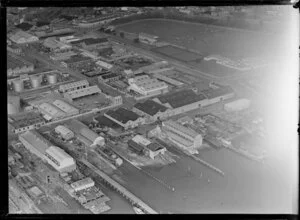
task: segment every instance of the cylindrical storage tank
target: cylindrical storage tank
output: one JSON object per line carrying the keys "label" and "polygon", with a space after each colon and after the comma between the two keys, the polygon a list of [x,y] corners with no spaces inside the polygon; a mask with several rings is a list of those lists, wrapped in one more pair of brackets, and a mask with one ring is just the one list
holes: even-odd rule
{"label": "cylindrical storage tank", "polygon": [[36,76],[32,76],[34,77],[31,77],[31,84],[33,89],[36,88],[40,87],[41,80],[40,77]]}
{"label": "cylindrical storage tank", "polygon": [[16,92],[22,92],[24,88],[24,85],[22,80],[15,80],[14,82],[13,80],[14,90]]}
{"label": "cylindrical storage tank", "polygon": [[56,84],[57,82],[57,75],[55,74],[48,74],[47,76],[47,80],[49,84]]}
{"label": "cylindrical storage tank", "polygon": [[8,114],[10,115],[17,114],[19,112],[20,108],[20,98],[17,96],[8,96],[7,105]]}

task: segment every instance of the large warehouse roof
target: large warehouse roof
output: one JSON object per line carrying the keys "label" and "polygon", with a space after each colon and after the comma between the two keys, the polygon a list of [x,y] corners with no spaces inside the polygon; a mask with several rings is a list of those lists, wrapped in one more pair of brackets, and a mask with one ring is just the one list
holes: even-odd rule
{"label": "large warehouse roof", "polygon": [[97,85],[93,85],[95,86],[92,86],[76,90],[67,92],[66,94],[73,99],[74,99],[90,95],[98,93],[101,93],[101,91]]}
{"label": "large warehouse roof", "polygon": [[51,146],[51,143],[48,141],[42,136],[37,132],[35,131],[28,131],[19,135],[23,138],[30,144],[40,152],[43,154],[45,153],[47,149]]}
{"label": "large warehouse roof", "polygon": [[176,108],[184,106],[190,104],[206,99],[206,97],[202,94],[198,95],[191,90],[184,90],[176,92],[169,94],[168,94],[158,97],[159,101],[162,103],[168,103],[172,106],[170,107]]}
{"label": "large warehouse roof", "polygon": [[52,117],[57,117],[65,114],[64,113],[64,112],[59,109],[56,107],[48,103],[43,103],[39,105],[39,108],[47,114],[51,116]]}
{"label": "large warehouse roof", "polygon": [[147,114],[152,116],[158,113],[159,112],[164,112],[168,109],[166,107],[158,103],[153,101],[154,100],[147,100],[143,103],[137,103],[133,106],[136,108],[146,113]]}
{"label": "large warehouse roof", "polygon": [[66,113],[71,113],[76,112],[79,110],[74,107],[65,102],[64,102],[61,100],[55,100],[52,104],[58,108]]}
{"label": "large warehouse roof", "polygon": [[114,111],[110,110],[106,113],[106,114],[120,122],[124,124],[128,122],[129,120],[134,121],[136,121],[139,117],[139,115],[129,110],[122,108],[120,108]]}
{"label": "large warehouse roof", "polygon": [[165,126],[170,127],[185,134],[186,135],[191,137],[194,138],[199,135],[197,132],[178,123],[174,121],[170,120],[166,121],[164,121],[163,124]]}
{"label": "large warehouse roof", "polygon": [[69,159],[73,160],[73,158],[63,150],[61,148],[52,146],[50,147],[46,150],[46,153],[53,157],[54,158],[59,162],[62,163],[66,160],[71,160]]}

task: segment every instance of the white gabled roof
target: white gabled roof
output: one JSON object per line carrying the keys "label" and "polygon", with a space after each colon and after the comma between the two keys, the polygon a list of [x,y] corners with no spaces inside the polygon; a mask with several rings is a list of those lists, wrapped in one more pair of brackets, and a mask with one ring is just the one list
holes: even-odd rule
{"label": "white gabled roof", "polygon": [[61,148],[53,146],[49,147],[46,151],[46,153],[53,157],[56,160],[61,163],[63,163],[63,161],[68,160],[73,160],[73,158],[63,150]]}

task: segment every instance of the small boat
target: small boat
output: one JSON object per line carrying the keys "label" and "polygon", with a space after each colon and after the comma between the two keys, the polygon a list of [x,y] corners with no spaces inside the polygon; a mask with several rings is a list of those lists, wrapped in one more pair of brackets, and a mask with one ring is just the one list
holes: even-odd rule
{"label": "small boat", "polygon": [[136,214],[147,214],[144,212],[139,208],[135,206],[133,206],[133,210],[134,210]]}

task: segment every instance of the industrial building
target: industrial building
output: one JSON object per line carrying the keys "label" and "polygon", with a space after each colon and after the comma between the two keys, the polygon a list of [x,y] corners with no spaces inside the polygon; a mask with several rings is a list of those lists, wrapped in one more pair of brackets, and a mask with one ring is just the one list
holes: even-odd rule
{"label": "industrial building", "polygon": [[119,80],[122,76],[122,75],[114,73],[107,73],[109,74],[105,74],[98,77],[98,81],[108,83],[106,82],[111,82]]}
{"label": "industrial building", "polygon": [[145,150],[143,146],[139,144],[132,140],[129,140],[127,143],[128,147],[130,148],[135,152],[141,155],[145,154]]}
{"label": "industrial building", "polygon": [[108,46],[109,42],[107,38],[86,38],[88,39],[83,39],[83,42],[81,42],[82,47],[86,49],[92,49],[97,48],[104,47]]}
{"label": "industrial building", "polygon": [[158,38],[158,36],[156,36],[144,33],[139,33],[139,37],[138,35],[140,41],[143,43],[149,44],[153,44],[157,42]]}
{"label": "industrial building", "polygon": [[74,119],[69,122],[69,127],[71,127],[73,131],[77,134],[77,137],[81,140],[88,146],[104,146],[105,144],[105,139],[102,137],[98,135],[93,131],[89,129],[86,125],[79,121]]}
{"label": "industrial building", "polygon": [[53,146],[51,146],[45,150],[47,151],[45,152],[44,157],[49,164],[59,172],[62,173],[66,173],[74,171],[76,168],[76,164],[74,159],[63,150],[61,148]]}
{"label": "industrial building", "polygon": [[72,47],[72,46],[61,42],[59,41],[54,37],[50,37],[50,38],[45,39],[43,45],[47,48],[48,48],[52,51],[54,52],[67,51],[73,48]]}
{"label": "industrial building", "polygon": [[76,108],[65,102],[61,100],[56,100],[51,104],[58,108],[65,113],[65,116],[69,116],[79,114],[79,110]]}
{"label": "industrial building", "polygon": [[78,181],[74,182],[70,185],[74,190],[75,192],[87,189],[93,187],[95,184],[95,182],[89,177],[82,179]]}
{"label": "industrial building", "polygon": [[157,73],[153,74],[153,78],[154,76],[155,78],[170,84],[175,86],[179,87],[184,85],[185,84],[181,82],[173,79],[161,74]]}
{"label": "industrial building", "polygon": [[167,135],[169,139],[181,147],[193,154],[197,153],[197,149],[201,148],[202,142],[202,136],[193,130],[171,120],[167,120],[169,121],[164,121],[162,124],[162,129]]}
{"label": "industrial building", "polygon": [[[130,140],[132,141],[139,145],[139,146],[144,148],[143,152],[148,154],[151,159],[156,159],[154,158],[160,154],[164,154],[166,150],[166,148],[162,147],[156,143],[153,143],[147,139],[140,135],[137,135]],[[135,145],[134,146],[135,150],[139,149],[140,148]]]}
{"label": "industrial building", "polygon": [[139,125],[144,123],[145,122],[143,118],[140,117],[140,116],[133,112],[124,108],[119,108],[115,110],[109,110],[103,115],[116,123],[120,125],[125,129],[137,127]]}
{"label": "industrial building", "polygon": [[10,54],[8,54],[7,59],[7,75],[10,76],[19,76],[20,74],[27,73],[34,71],[34,65],[31,63],[20,57]]}
{"label": "industrial building", "polygon": [[246,109],[250,107],[251,101],[247,99],[246,99],[242,98],[244,99],[240,99],[224,104],[224,108],[225,110],[230,112],[233,111],[240,111]]}
{"label": "industrial building", "polygon": [[205,90],[203,90],[199,92],[208,98],[208,104],[212,104],[220,102],[231,98],[235,96],[234,91],[230,86],[224,86],[216,85],[218,86],[214,88],[210,88]]}
{"label": "industrial building", "polygon": [[171,109],[171,115],[175,115],[190,111],[196,109],[203,107],[208,105],[209,103],[206,97],[202,94],[197,94],[190,89],[186,89],[188,90],[183,90],[175,92],[170,94],[166,94],[162,96],[153,99],[153,100]]}
{"label": "industrial building", "polygon": [[26,131],[26,132],[19,135],[19,139],[21,143],[25,146],[26,149],[40,158],[43,159],[47,149],[51,146],[51,143],[47,140],[40,134],[36,131],[32,130],[34,131]]}
{"label": "industrial building", "polygon": [[68,141],[69,140],[73,138],[74,137],[74,133],[68,128],[64,126],[60,125],[55,128],[55,132],[60,135],[61,135],[61,136],[63,139]]}
{"label": "industrial building", "polygon": [[113,65],[103,61],[99,60],[95,63],[102,68],[107,69],[105,70],[109,70],[113,68]]}
{"label": "industrial building", "polygon": [[59,92],[62,92],[63,93],[72,91],[77,90],[88,87],[89,86],[89,82],[86,80],[80,80],[82,81],[78,81],[62,85],[59,86]]}
{"label": "industrial building", "polygon": [[51,119],[55,119],[60,118],[65,116],[65,113],[63,111],[49,103],[45,102],[37,106],[40,111],[44,116],[45,114],[47,118]]}
{"label": "industrial building", "polygon": [[65,60],[61,62],[64,67],[71,68],[75,69],[81,65],[90,63],[93,60],[89,57],[82,56],[78,55],[74,55],[76,56],[72,56],[70,59],[66,60]]}
{"label": "industrial building", "polygon": [[20,31],[18,31],[10,36],[9,39],[15,43],[19,44],[23,44],[28,43],[36,42],[40,39],[39,38],[24,31],[18,30]]}
{"label": "industrial building", "polygon": [[11,46],[7,46],[7,51],[8,51],[17,55],[21,55],[22,53],[22,49],[19,47],[15,45],[9,45]]}
{"label": "industrial building", "polygon": [[101,93],[101,91],[97,85],[96,85],[80,89],[67,92],[66,92],[63,94],[64,98],[69,99],[67,100],[72,101],[76,99],[92,95]]}
{"label": "industrial building", "polygon": [[152,96],[167,93],[168,91],[168,86],[166,83],[158,81],[157,79],[152,79],[147,75],[140,75],[142,76],[137,76],[133,78],[128,79],[128,82],[130,86],[127,88],[130,90],[132,90],[142,95],[147,96]]}
{"label": "industrial building", "polygon": [[32,112],[27,112],[29,113],[25,113],[17,114],[9,116],[9,122],[10,124],[13,128],[13,132],[15,133],[19,133],[27,131],[32,129],[39,128],[45,124],[45,121],[43,117],[38,113]]}
{"label": "industrial building", "polygon": [[170,116],[171,114],[171,110],[166,107],[165,106],[153,101],[153,100],[148,99],[142,103],[136,103],[134,106],[133,111],[147,118],[151,121],[155,121],[159,119],[164,119]]}

